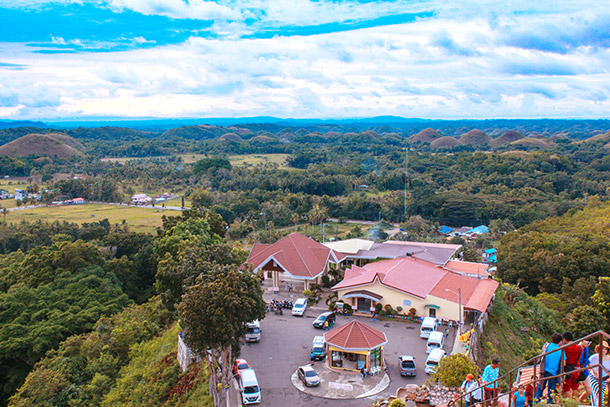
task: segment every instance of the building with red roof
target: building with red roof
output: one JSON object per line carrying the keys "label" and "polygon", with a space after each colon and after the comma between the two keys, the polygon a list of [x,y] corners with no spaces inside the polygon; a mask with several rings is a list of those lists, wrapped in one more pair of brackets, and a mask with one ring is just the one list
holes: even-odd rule
{"label": "building with red roof", "polygon": [[408,256],[402,258],[380,261],[360,267],[355,266],[345,271],[344,279],[331,289],[338,293],[338,298],[358,312],[373,313],[377,304],[388,305],[404,314],[408,313],[411,308],[415,309],[417,315],[428,316],[455,321],[476,322],[488,309],[499,283],[491,278],[481,265],[474,263],[451,261],[444,266],[413,257]]}
{"label": "building with red roof", "polygon": [[272,244],[254,244],[246,262],[256,271],[262,270],[266,276],[273,278],[273,287],[279,287],[280,276],[286,280],[303,282],[306,290],[312,282],[319,285],[321,276],[327,273],[332,264],[338,264],[346,257],[310,238],[298,233],[292,233]]}
{"label": "building with red roof", "polygon": [[387,342],[387,338],[384,333],[356,320],[354,320],[333,330],[325,334],[325,340],[328,346],[328,352],[327,363],[331,369],[352,372],[359,372],[362,367],[367,371],[373,373],[377,370],[383,368],[383,347]]}

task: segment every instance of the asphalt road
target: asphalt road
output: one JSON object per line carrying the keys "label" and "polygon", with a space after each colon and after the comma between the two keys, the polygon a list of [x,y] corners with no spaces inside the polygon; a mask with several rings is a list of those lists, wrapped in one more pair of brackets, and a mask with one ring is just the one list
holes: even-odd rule
{"label": "asphalt road", "polygon": [[[426,340],[419,337],[419,324],[398,321],[379,321],[373,322],[371,318],[361,317],[338,317],[335,327],[356,319],[384,332],[389,340],[384,347],[386,361],[391,382],[389,387],[381,393],[369,399],[333,400],[324,399],[305,394],[299,391],[291,384],[290,377],[299,365],[308,364],[313,336],[324,334],[322,330],[318,330],[311,325],[315,317],[323,311],[309,308],[303,318],[292,316],[287,309],[282,316],[271,313],[261,322],[262,338],[259,343],[244,344],[240,356],[245,358],[255,370],[262,390],[262,406],[293,406],[297,407],[304,406],[322,407],[335,406],[368,406],[371,401],[394,394],[397,388],[409,383],[422,384],[430,377],[423,370],[426,355],[425,350]],[[409,354],[415,356],[419,375],[414,378],[401,377],[398,367],[398,355]],[[448,353],[454,336],[452,331],[444,347]],[[232,400],[239,398],[234,394]],[[230,407],[236,407],[233,402]]]}

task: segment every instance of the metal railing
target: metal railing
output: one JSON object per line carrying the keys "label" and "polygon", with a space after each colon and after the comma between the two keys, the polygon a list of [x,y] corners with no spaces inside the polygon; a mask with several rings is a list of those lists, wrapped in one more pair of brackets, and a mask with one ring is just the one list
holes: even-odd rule
{"label": "metal railing", "polygon": [[[538,367],[543,358],[551,353],[561,352],[560,361],[562,362],[564,357],[564,349],[585,340],[590,340],[597,337],[599,346],[600,353],[603,352],[602,343],[604,339],[610,340],[610,335],[603,331],[599,331],[583,337],[556,348],[549,352],[542,353],[533,357],[505,373],[492,382],[484,383],[483,386],[495,383],[499,389],[499,382],[508,378],[509,385],[509,389],[507,393],[500,393],[496,396],[490,399],[485,399],[484,388],[481,389],[483,396],[482,403],[486,404],[491,402],[494,406],[500,397],[508,394],[508,407],[512,407],[512,395],[515,390],[513,387],[513,379],[517,379],[520,368],[534,366],[533,377],[527,384],[532,384],[534,391],[534,398],[535,400],[536,389],[539,382],[553,379],[559,379],[582,371],[589,370],[591,374],[595,374],[600,384],[600,388],[598,392],[598,401],[597,406],[602,407],[603,392],[601,389],[601,383],[610,373],[602,364],[603,359],[600,355],[599,363],[564,372],[564,364],[560,363],[560,373],[556,375],[547,377],[539,377]],[[469,395],[472,400],[472,394],[481,387],[477,387],[469,392],[462,394],[448,405],[461,405],[461,402]],[[558,388],[561,393],[560,380],[558,380]],[[592,340],[590,347],[594,345]],[[590,352],[591,356],[594,353]]]}

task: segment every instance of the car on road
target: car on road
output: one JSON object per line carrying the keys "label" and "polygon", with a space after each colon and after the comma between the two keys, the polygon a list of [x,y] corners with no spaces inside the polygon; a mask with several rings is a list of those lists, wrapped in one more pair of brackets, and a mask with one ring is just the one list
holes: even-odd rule
{"label": "car on road", "polygon": [[312,322],[312,325],[316,328],[322,329],[323,328],[326,321],[330,322],[329,323],[329,324],[334,323],[335,319],[335,314],[332,312],[328,311],[321,314]]}
{"label": "car on road", "polygon": [[406,355],[400,355],[399,358],[400,376],[408,376],[415,377],[417,374],[417,370],[414,356]]}
{"label": "car on road", "polygon": [[312,350],[310,354],[310,360],[316,361],[317,360],[324,360],[326,357],[326,344],[324,336],[315,336],[312,343]]}
{"label": "car on road", "polygon": [[320,380],[315,370],[309,365],[305,365],[307,366],[302,366],[298,368],[297,372],[299,379],[308,387],[312,387],[320,385]]}
{"label": "car on road", "polygon": [[258,382],[254,369],[247,369],[243,371],[241,376],[239,380],[239,385],[241,390],[242,398],[242,404],[246,405],[251,404],[256,404],[261,403],[262,399],[261,394],[261,389]]}
{"label": "car on road", "polygon": [[260,322],[256,320],[247,324],[247,331],[245,335],[245,341],[248,342],[259,342],[261,338],[261,335]]}
{"label": "car on road", "polygon": [[233,367],[233,374],[239,378],[241,374],[244,370],[251,369],[251,367],[245,359],[236,359],[234,364]]}
{"label": "car on road", "polygon": [[292,315],[297,316],[303,316],[305,312],[307,305],[307,299],[305,298],[300,298],[295,301],[295,302],[292,309]]}

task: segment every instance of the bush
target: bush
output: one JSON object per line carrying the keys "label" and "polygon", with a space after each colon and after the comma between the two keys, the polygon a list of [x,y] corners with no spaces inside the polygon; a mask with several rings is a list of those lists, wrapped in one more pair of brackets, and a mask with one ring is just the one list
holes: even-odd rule
{"label": "bush", "polygon": [[390,407],[405,407],[406,405],[406,403],[401,399],[397,399],[399,398],[395,399],[387,406]]}
{"label": "bush", "polygon": [[437,372],[431,375],[431,381],[439,381],[443,386],[450,387],[457,387],[461,385],[467,374],[472,373],[476,378],[478,375],[478,367],[466,356],[462,354],[453,354],[443,358],[440,362],[439,361]]}
{"label": "bush", "polygon": [[417,310],[414,308],[410,308],[408,314],[409,317],[413,319],[415,319],[417,316]]}
{"label": "bush", "polygon": [[377,303],[375,306],[375,311],[378,315],[379,314],[382,312],[383,308],[382,304],[381,303]]}
{"label": "bush", "polygon": [[303,296],[304,296],[308,298],[312,296],[313,292],[309,289],[306,289],[302,292]]}
{"label": "bush", "polygon": [[327,275],[323,275],[321,278],[323,288],[324,287],[329,288],[332,286],[330,280],[329,276]]}

